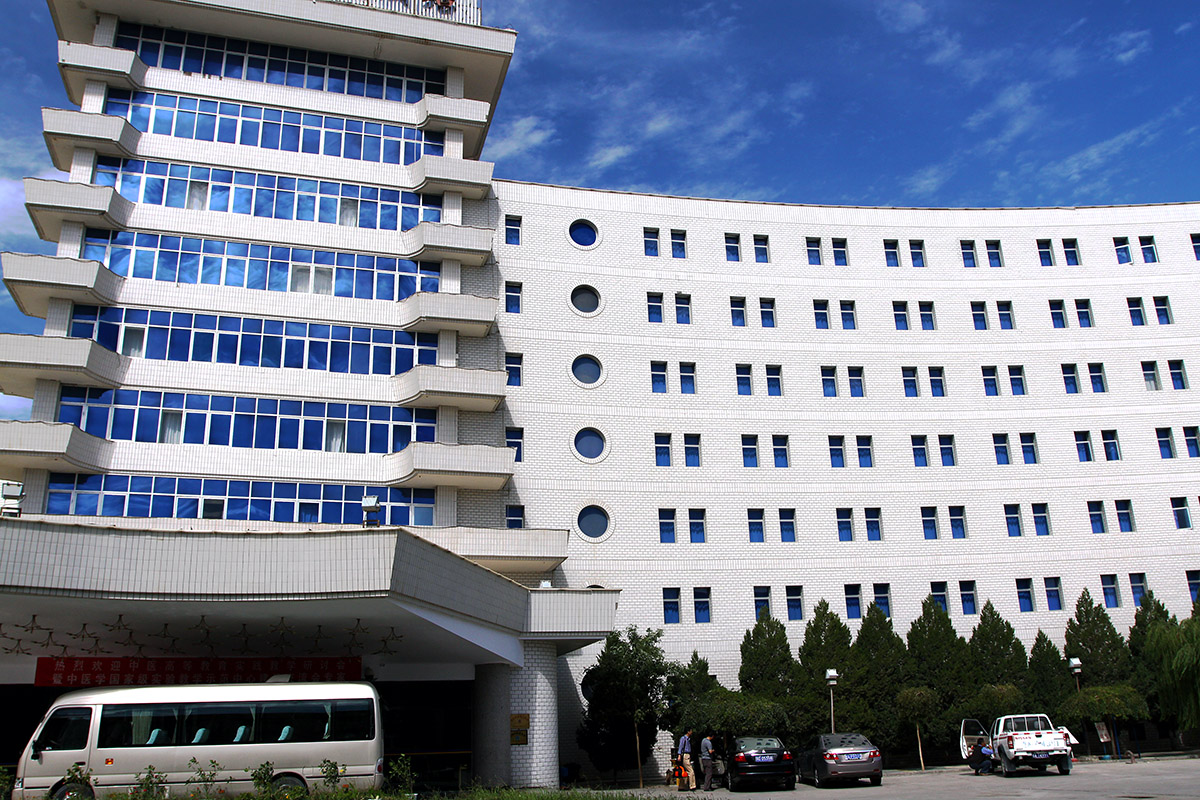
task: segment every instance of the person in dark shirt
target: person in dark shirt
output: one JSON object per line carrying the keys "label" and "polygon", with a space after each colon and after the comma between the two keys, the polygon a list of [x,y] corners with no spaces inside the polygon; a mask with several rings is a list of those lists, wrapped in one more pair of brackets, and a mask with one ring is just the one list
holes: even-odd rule
{"label": "person in dark shirt", "polygon": [[992,772],[993,766],[991,757],[993,753],[992,749],[986,745],[985,738],[979,737],[970,751],[968,755],[967,763],[973,770],[976,775],[989,773]]}

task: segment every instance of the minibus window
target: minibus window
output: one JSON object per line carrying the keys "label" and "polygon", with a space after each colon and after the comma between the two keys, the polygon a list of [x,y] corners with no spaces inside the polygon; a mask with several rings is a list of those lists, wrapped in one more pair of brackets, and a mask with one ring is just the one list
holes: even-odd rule
{"label": "minibus window", "polygon": [[333,727],[330,738],[339,741],[369,741],[375,737],[374,727],[375,719],[373,700],[362,699],[334,701]]}
{"label": "minibus window", "polygon": [[158,747],[175,745],[176,709],[173,705],[107,705],[102,709],[98,748],[135,747]]}
{"label": "minibus window", "polygon": [[47,720],[37,740],[37,748],[46,751],[65,751],[86,749],[92,713],[90,708],[57,708]]}
{"label": "minibus window", "polygon": [[329,739],[330,721],[329,704],[324,702],[305,702],[288,701],[282,702],[263,703],[261,707],[262,718],[260,742],[313,742]]}
{"label": "minibus window", "polygon": [[253,740],[254,708],[253,703],[206,703],[186,705],[184,712],[185,717],[182,744],[202,745],[247,744]]}

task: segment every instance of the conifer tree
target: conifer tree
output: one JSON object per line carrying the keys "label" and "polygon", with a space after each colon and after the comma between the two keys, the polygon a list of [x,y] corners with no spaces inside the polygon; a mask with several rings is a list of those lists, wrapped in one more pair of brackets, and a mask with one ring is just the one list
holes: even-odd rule
{"label": "conifer tree", "polygon": [[1151,630],[1159,626],[1178,628],[1179,622],[1149,590],[1145,594],[1134,618],[1134,623],[1129,632],[1128,643],[1131,659],[1131,682],[1147,702],[1152,718],[1162,719],[1158,685],[1159,677],[1164,667],[1157,651],[1147,646]]}
{"label": "conifer tree", "polygon": [[1039,629],[1029,656],[1028,665],[1022,685],[1026,703],[1030,709],[1055,715],[1060,705],[1074,690],[1074,683],[1067,664],[1057,647],[1043,631]]}
{"label": "conifer tree", "polygon": [[858,633],[850,649],[844,679],[839,684],[849,702],[843,704],[843,716],[877,745],[888,749],[897,743],[899,735],[898,719],[895,712],[896,696],[902,684],[905,661],[907,656],[904,640],[894,631],[891,619],[876,605],[872,604],[868,609]]}
{"label": "conifer tree", "polygon": [[938,695],[941,712],[930,724],[930,739],[949,743],[958,727],[958,715],[962,710],[961,705],[969,693],[972,683],[967,642],[956,633],[947,612],[929,595],[923,602],[921,615],[913,621],[907,635],[908,653],[905,674],[905,686],[927,686]]}
{"label": "conifer tree", "polygon": [[773,618],[768,612],[763,612],[752,628],[745,633],[741,646],[741,664],[738,677],[741,690],[747,694],[777,700],[785,699],[794,691],[799,667],[792,655],[783,623]]}
{"label": "conifer tree", "polygon": [[1025,647],[1016,636],[1012,625],[1003,619],[989,599],[985,604],[969,641],[969,646],[973,676],[979,683],[1018,685],[1026,669],[1027,660]]}
{"label": "conifer tree", "polygon": [[798,650],[799,662],[807,680],[824,686],[825,672],[829,667],[843,671],[848,661],[852,637],[850,629],[830,607],[826,600],[822,599],[814,608],[813,617],[806,626],[804,638]]}
{"label": "conifer tree", "polygon": [[1067,658],[1079,658],[1082,664],[1082,681],[1090,686],[1114,685],[1129,681],[1131,677],[1129,651],[1124,640],[1116,630],[1105,608],[1100,604],[1093,601],[1089,591],[1085,587],[1077,602],[1075,616],[1067,623],[1065,635],[1066,644],[1063,655]]}

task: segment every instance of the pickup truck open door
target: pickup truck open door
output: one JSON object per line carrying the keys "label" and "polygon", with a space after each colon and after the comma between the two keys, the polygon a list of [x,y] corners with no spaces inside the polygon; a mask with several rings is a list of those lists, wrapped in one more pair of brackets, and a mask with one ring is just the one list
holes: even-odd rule
{"label": "pickup truck open door", "polygon": [[972,719],[963,719],[960,725],[960,736],[959,738],[961,755],[964,760],[968,757],[971,748],[979,738],[983,738],[990,746],[990,735],[988,731],[978,720]]}

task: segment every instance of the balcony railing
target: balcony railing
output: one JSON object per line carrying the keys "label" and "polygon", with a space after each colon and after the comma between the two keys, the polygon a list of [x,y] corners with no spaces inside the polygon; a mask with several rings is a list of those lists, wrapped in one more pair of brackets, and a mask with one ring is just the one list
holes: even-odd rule
{"label": "balcony railing", "polygon": [[478,0],[453,0],[453,2],[435,2],[435,0],[322,0],[326,2],[339,2],[373,9],[474,25],[481,25],[481,11]]}

